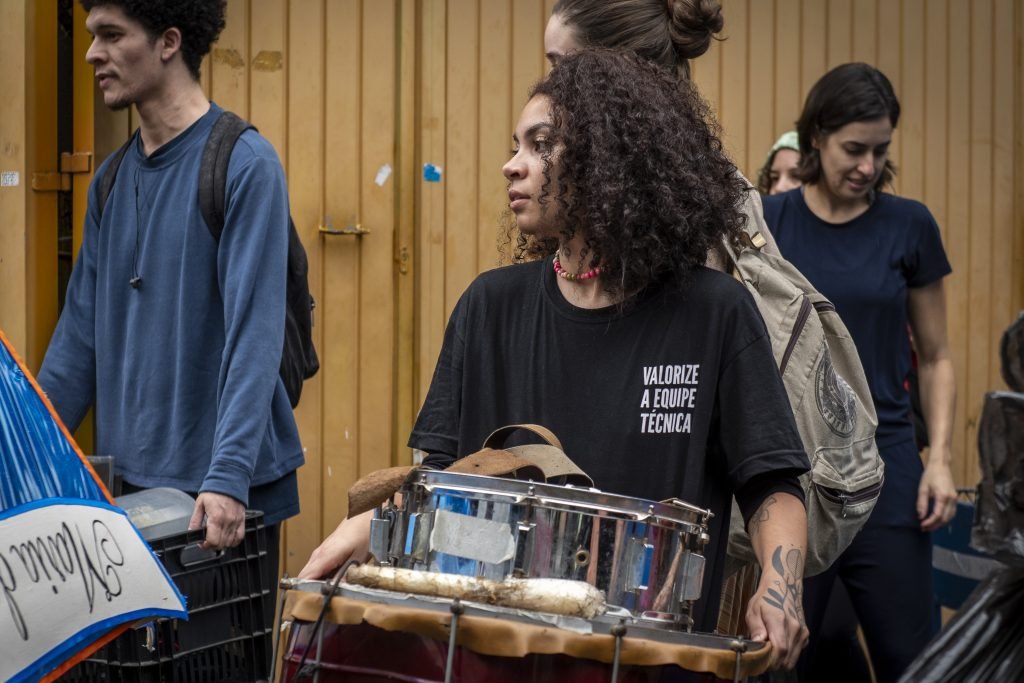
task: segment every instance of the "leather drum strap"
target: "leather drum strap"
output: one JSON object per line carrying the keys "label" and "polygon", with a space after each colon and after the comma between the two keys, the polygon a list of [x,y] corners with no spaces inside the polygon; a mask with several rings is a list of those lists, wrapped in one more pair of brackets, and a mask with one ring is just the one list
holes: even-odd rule
{"label": "leather drum strap", "polygon": [[518,424],[500,428],[487,437],[484,443],[484,449],[501,447],[512,433],[521,429],[529,431],[542,438],[548,445],[525,445],[509,447],[504,450],[537,466],[544,474],[543,479],[549,483],[593,487],[593,480],[584,472],[565,454],[560,442],[552,432],[543,426],[532,424]]}
{"label": "leather drum strap", "polygon": [[348,492],[349,504],[347,516],[350,518],[372,509],[388,500],[398,491],[409,476],[417,468],[413,466],[399,466],[376,471],[364,476],[352,485]]}
{"label": "leather drum strap", "polygon": [[553,432],[542,426],[528,423],[505,426],[497,429],[490,434],[485,440],[482,448],[499,448],[503,447],[507,439],[511,434],[520,429],[531,432],[543,439],[547,444],[562,450],[563,448],[560,442]]}
{"label": "leather drum strap", "polygon": [[[561,444],[552,432],[539,425],[523,424],[504,427],[493,432],[485,441],[483,449],[455,461],[446,471],[487,476],[510,476],[515,479],[592,487],[594,482],[561,450]],[[399,466],[373,472],[358,480],[349,490],[349,517],[368,511],[390,499],[418,468],[411,466]],[[548,445],[527,445],[501,448],[508,436],[521,428],[541,437]]]}
{"label": "leather drum strap", "polygon": [[[508,450],[485,449],[455,461],[446,471],[467,474],[501,477],[538,481],[545,481],[545,471],[528,458],[520,457]],[[348,516],[352,517],[377,507],[392,497],[420,468],[412,466],[399,466],[373,472],[359,479],[349,490],[349,505]]]}

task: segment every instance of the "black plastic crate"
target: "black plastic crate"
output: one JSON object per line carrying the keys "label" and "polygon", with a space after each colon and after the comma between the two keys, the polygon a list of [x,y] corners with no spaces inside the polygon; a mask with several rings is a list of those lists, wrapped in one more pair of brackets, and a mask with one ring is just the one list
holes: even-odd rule
{"label": "black plastic crate", "polygon": [[203,539],[203,531],[195,531],[149,542],[187,602],[190,620],[159,619],[128,630],[60,678],[67,683],[219,683],[268,680],[272,645],[272,624],[268,622],[268,605],[277,576],[267,576],[262,566],[267,550],[261,512],[247,513],[245,538],[240,545],[218,553],[199,549],[197,544]]}

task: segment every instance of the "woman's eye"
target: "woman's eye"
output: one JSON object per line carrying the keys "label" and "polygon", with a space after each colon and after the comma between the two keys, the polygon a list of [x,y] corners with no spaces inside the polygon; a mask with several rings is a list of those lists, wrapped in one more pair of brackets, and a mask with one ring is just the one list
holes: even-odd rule
{"label": "woman's eye", "polygon": [[548,144],[547,140],[543,139],[536,139],[534,142],[535,149],[539,152],[545,152],[548,148]]}

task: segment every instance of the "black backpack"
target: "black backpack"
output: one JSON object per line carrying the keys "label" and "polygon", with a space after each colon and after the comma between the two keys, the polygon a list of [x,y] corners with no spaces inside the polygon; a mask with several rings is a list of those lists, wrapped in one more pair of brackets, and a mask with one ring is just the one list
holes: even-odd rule
{"label": "black backpack", "polygon": [[[292,407],[298,404],[304,380],[311,378],[319,369],[319,363],[312,339],[313,310],[316,305],[308,287],[308,263],[305,251],[293,222],[289,216],[289,242],[287,260],[286,313],[284,337],[280,373]],[[214,123],[203,151],[199,173],[198,198],[201,213],[214,239],[218,242],[224,226],[228,166],[233,148],[242,133],[255,127],[232,112],[224,111]],[[135,139],[134,135],[113,156],[99,185],[99,213],[101,214],[114,184],[117,172],[125,154]]]}

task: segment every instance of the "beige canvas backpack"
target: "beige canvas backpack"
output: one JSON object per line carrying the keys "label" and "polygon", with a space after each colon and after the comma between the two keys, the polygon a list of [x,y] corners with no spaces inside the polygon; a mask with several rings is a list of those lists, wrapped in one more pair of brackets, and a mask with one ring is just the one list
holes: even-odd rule
{"label": "beige canvas backpack", "polygon": [[[752,294],[766,325],[800,435],[811,464],[811,471],[801,477],[808,515],[808,539],[805,577],[827,569],[849,545],[868,518],[881,492],[884,467],[874,440],[877,420],[867,381],[853,341],[830,301],[818,292],[802,274],[783,257],[764,251],[765,239],[758,233],[743,233],[744,245],[738,249],[725,245],[735,275]],[[756,561],[739,511],[734,501],[728,548],[729,556],[747,563]]]}

